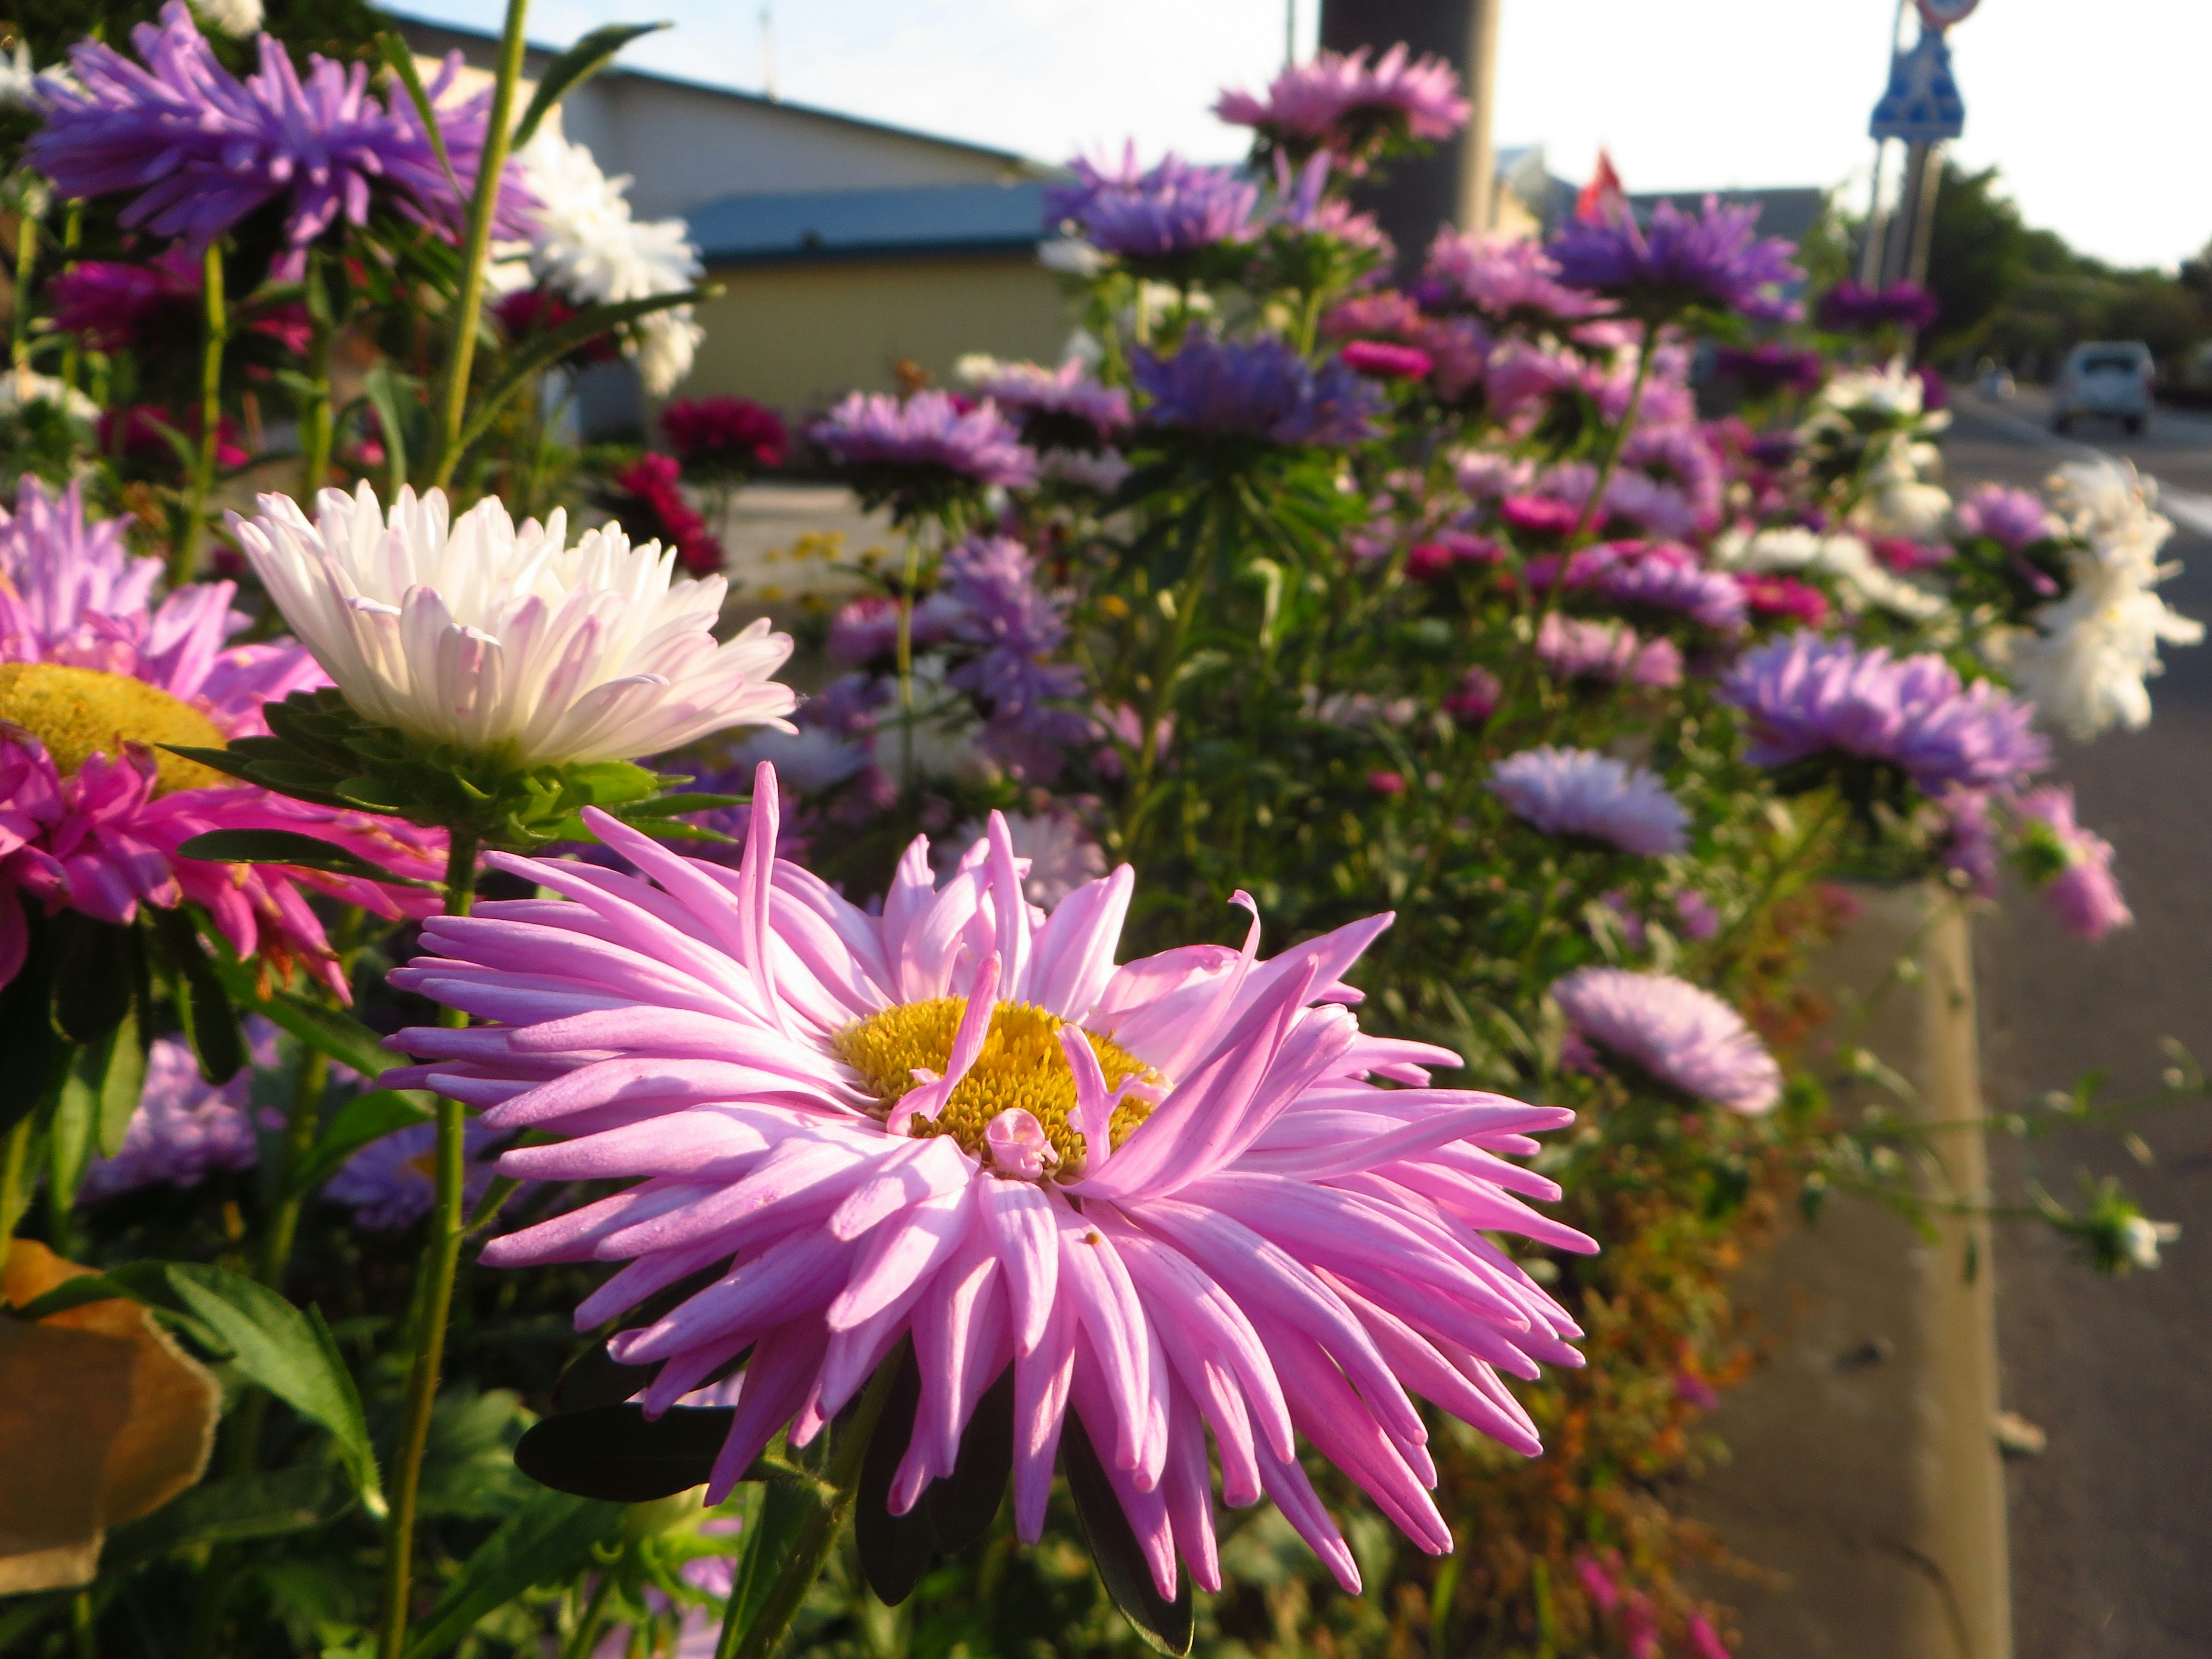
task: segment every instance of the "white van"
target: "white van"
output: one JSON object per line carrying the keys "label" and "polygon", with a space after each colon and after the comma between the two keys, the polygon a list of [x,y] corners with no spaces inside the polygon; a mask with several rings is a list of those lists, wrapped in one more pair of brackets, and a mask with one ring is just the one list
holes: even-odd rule
{"label": "white van", "polygon": [[2067,433],[2077,416],[2103,416],[2115,419],[2130,435],[2142,434],[2151,410],[2155,367],[2151,349],[2142,341],[2083,343],[2075,346],[2068,356],[2053,392],[2051,422],[2054,431]]}

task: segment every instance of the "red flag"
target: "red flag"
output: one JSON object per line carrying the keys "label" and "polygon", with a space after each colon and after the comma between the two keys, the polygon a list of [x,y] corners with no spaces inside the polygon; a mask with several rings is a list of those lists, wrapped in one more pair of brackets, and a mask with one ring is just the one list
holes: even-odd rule
{"label": "red flag", "polygon": [[1627,197],[1606,150],[1601,148],[1595,173],[1577,196],[1575,212],[1577,221],[1587,223],[1601,223],[1614,220],[1627,210]]}

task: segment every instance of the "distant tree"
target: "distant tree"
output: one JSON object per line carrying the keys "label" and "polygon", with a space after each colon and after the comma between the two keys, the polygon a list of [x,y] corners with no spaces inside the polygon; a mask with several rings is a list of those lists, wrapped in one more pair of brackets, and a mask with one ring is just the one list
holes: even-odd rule
{"label": "distant tree", "polygon": [[1940,305],[1939,319],[1922,344],[1922,356],[1933,360],[1968,356],[1977,349],[2035,267],[2037,255],[2045,252],[2034,240],[2048,233],[2031,232],[2025,225],[2015,205],[2000,191],[1996,167],[1969,174],[1946,159],[1935,208],[1927,283]]}

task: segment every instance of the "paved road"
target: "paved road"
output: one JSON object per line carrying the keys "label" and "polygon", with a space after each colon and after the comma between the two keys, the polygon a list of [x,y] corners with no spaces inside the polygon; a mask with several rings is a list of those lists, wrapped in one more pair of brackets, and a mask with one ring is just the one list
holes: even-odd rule
{"label": "paved road", "polygon": [[[2143,1168],[2107,1133],[2081,1133],[1999,1158],[2014,1177],[2031,1171],[2071,1196],[2075,1166],[2122,1176],[2151,1215],[2180,1222],[2184,1232],[2159,1271],[2112,1283],[2092,1277],[2047,1233],[2020,1227],[2001,1237],[1996,1268],[2005,1403],[2049,1431],[2048,1453],[2010,1463],[2008,1480],[2017,1659],[2203,1659],[2212,1653],[2212,1107],[2195,1106],[2145,1119],[2140,1132],[2155,1161]],[[2073,942],[2022,894],[1979,928],[1978,947],[1987,1097],[1993,1108],[2020,1104],[2100,1066],[2119,1091],[2152,1089],[2164,1065],[2157,1043],[2172,1036],[2212,1065],[2212,646],[2169,653],[2171,668],[2151,685],[2157,712],[2148,730],[2061,748],[2060,771],[2076,787],[2082,820],[2112,839],[2138,925],[2093,948]],[[2185,568],[2164,590],[2182,612],[2212,620],[2212,419],[2160,412],[2142,439],[2124,439],[2112,428],[2078,429],[2072,445],[2047,432],[2033,398],[1994,406],[1962,398],[1944,452],[1953,489],[1984,478],[2030,485],[2087,442],[2160,478],[2179,529],[2167,551]]]}

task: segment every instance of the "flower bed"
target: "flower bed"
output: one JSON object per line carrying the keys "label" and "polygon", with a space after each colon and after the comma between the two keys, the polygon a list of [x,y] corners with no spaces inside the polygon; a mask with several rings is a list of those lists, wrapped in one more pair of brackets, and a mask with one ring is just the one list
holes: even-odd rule
{"label": "flower bed", "polygon": [[[1714,1549],[1674,1497],[1706,1452],[1704,1413],[1753,1360],[1726,1279],[1785,1210],[1844,1194],[1943,1208],[1924,1127],[1827,1089],[1892,1076],[1865,1050],[1818,1042],[1803,963],[1845,920],[1839,873],[1987,897],[2008,858],[2088,939],[2127,922],[2105,844],[2052,785],[2039,715],[2081,735],[2144,720],[2160,646],[2197,636],[2155,593],[2165,522],[2130,473],[2073,468],[2039,499],[1940,488],[1928,386],[1890,356],[1914,296],[1838,293],[1808,328],[1794,252],[1729,209],[1635,217],[1596,190],[1546,246],[1443,232],[1408,271],[1345,189],[1466,118],[1440,64],[1328,56],[1220,109],[1256,133],[1250,167],[1079,161],[1048,208],[1085,332],[1060,366],[966,362],[960,386],[853,394],[802,428],[734,398],[672,404],[662,451],[577,451],[556,415],[580,368],[622,354],[660,392],[689,366],[696,256],[547,122],[557,94],[619,43],[590,38],[516,111],[523,6],[510,8],[507,72],[465,100],[386,41],[384,74],[217,40],[173,2],[122,52],[92,41],[25,95],[10,453],[19,493],[0,530],[0,1020],[6,1373],[28,1398],[112,1399],[105,1415],[0,1419],[0,1519],[76,1496],[63,1543],[0,1561],[0,1643],[33,1653],[1091,1652],[1723,1653],[1732,1627],[1684,1571]],[[843,608],[728,628],[715,529],[732,490],[789,460],[829,471],[892,518],[901,545]],[[2106,1268],[2154,1264],[2160,1230],[2109,1188],[2042,1211]],[[174,1366],[160,1411],[64,1334],[90,1308]],[[779,680],[798,645],[814,695]]]}

